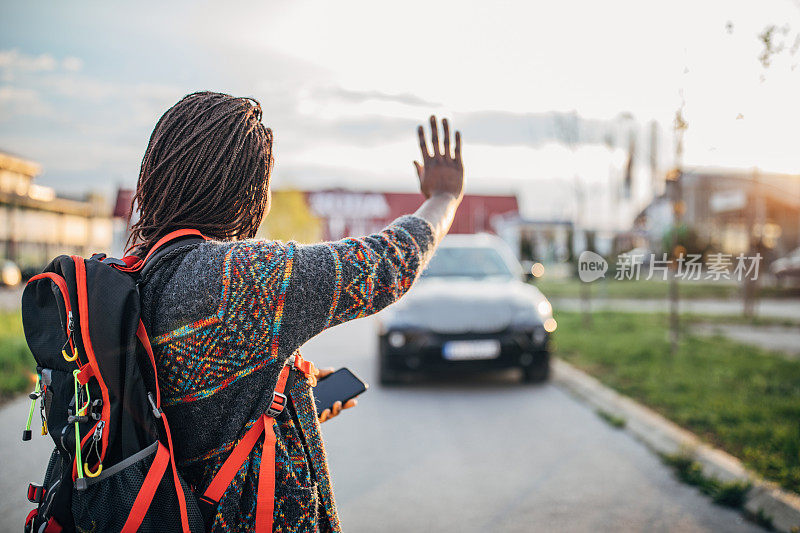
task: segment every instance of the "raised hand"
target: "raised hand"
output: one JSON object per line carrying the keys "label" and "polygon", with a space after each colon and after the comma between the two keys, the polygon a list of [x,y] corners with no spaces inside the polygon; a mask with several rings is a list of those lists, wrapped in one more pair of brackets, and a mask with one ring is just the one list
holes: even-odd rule
{"label": "raised hand", "polygon": [[433,154],[428,151],[423,125],[418,126],[419,141],[423,163],[413,161],[419,178],[421,191],[427,199],[437,194],[444,194],[451,195],[456,199],[460,200],[463,193],[463,186],[464,174],[461,156],[461,143],[460,132],[455,131],[455,140],[454,155],[450,154],[450,138],[449,125],[447,119],[442,119],[443,139],[443,150],[440,149],[438,134],[438,128],[435,116],[431,116],[430,120]]}

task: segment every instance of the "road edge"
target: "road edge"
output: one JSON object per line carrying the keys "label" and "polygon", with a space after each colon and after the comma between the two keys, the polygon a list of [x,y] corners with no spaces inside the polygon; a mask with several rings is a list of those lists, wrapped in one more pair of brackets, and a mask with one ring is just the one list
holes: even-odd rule
{"label": "road edge", "polygon": [[773,483],[762,479],[756,474],[746,469],[737,458],[700,440],[697,436],[650,409],[602,384],[594,378],[561,359],[552,357],[553,381],[597,409],[626,419],[625,429],[659,454],[686,454],[700,464],[706,476],[715,477],[722,481],[748,481],[753,485],[745,499],[744,510],[752,515],[761,514],[770,519],[775,530],[787,533],[795,533],[800,530],[800,497],[783,490]]}

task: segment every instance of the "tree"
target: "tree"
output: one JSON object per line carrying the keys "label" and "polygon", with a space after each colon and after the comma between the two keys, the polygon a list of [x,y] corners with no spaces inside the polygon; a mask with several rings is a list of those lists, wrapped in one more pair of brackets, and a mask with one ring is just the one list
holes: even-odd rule
{"label": "tree", "polygon": [[304,243],[319,242],[323,236],[323,230],[322,221],[314,215],[310,210],[304,193],[297,190],[281,190],[272,192],[272,203],[270,212],[265,218],[258,232],[259,237],[285,241],[292,240]]}

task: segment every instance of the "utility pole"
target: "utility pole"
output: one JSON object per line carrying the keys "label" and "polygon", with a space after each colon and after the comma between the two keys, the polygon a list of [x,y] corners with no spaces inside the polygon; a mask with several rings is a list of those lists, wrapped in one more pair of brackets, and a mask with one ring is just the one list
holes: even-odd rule
{"label": "utility pole", "polygon": [[[766,220],[766,208],[764,195],[761,189],[759,171],[754,169],[750,189],[750,200],[746,208],[747,209],[748,247],[749,258],[755,259],[760,252],[762,247],[764,227]],[[758,279],[745,275],[743,279],[743,317],[752,318],[756,316],[758,297]]]}
{"label": "utility pole", "polygon": [[681,91],[682,101],[676,113],[674,122],[675,146],[675,168],[667,174],[667,185],[673,212],[673,221],[670,256],[672,260],[671,264],[669,282],[669,291],[670,329],[669,334],[671,354],[674,356],[678,351],[680,338],[679,296],[678,275],[679,260],[685,253],[685,249],[679,246],[678,231],[685,208],[682,196],[682,163],[684,131],[689,127],[683,116],[685,102]]}
{"label": "utility pole", "polygon": [[[571,151],[574,167],[573,171],[575,202],[576,212],[574,218],[575,225],[573,235],[582,234],[585,249],[588,244],[587,232],[584,227],[584,217],[586,197],[586,188],[578,172],[577,165],[577,146],[580,140],[578,116],[574,113],[570,115],[557,117],[555,126],[561,138]],[[580,291],[582,322],[584,328],[590,327],[592,323],[591,306],[591,288],[590,283],[580,282]]]}
{"label": "utility pole", "polygon": [[[588,249],[589,242],[588,233],[583,226],[583,215],[585,208],[586,190],[576,172],[575,179],[575,189],[577,209],[577,214],[576,219],[577,225],[583,236],[584,248]],[[591,303],[591,284],[587,282],[580,282],[580,293],[582,317],[582,324],[584,328],[588,328],[592,326]]]}

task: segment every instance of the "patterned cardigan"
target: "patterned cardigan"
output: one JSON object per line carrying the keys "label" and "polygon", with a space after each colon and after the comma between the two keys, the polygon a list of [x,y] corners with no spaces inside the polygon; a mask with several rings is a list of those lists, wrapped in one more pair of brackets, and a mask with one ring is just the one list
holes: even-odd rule
{"label": "patterned cardigan", "polygon": [[[156,356],[164,408],[171,422],[178,468],[191,487],[202,493],[234,446],[268,407],[277,377],[287,358],[308,340],[330,326],[375,313],[401,297],[409,289],[433,250],[432,229],[423,219],[405,215],[380,232],[366,237],[312,245],[255,240],[199,243],[157,266],[142,291],[143,312]],[[289,390],[290,405],[277,417],[275,483],[274,532],[341,531],[334,500],[325,451],[311,389],[304,380],[297,380]],[[256,495],[262,443],[260,439],[221,499],[212,531],[253,531],[255,522]]]}

